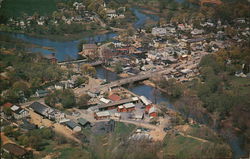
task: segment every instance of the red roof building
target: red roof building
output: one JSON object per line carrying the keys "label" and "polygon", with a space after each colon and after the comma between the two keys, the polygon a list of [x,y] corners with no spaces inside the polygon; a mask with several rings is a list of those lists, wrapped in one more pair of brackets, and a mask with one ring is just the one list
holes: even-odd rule
{"label": "red roof building", "polygon": [[121,97],[115,94],[113,94],[108,97],[108,98],[113,101],[120,101],[121,99]]}
{"label": "red roof building", "polygon": [[4,104],[3,103],[3,107],[8,108],[12,107],[14,105],[12,103],[8,102]]}

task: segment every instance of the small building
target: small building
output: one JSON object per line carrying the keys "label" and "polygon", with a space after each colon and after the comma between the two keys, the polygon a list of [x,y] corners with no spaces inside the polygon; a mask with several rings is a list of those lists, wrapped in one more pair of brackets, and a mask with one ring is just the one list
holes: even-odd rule
{"label": "small building", "polygon": [[21,107],[14,105],[10,108],[12,111],[13,117],[18,120],[19,119],[26,117],[29,115],[27,110],[21,108]]}
{"label": "small building", "polygon": [[108,98],[113,101],[120,101],[121,99],[121,97],[115,94],[113,94],[108,97]]}
{"label": "small building", "polygon": [[150,117],[157,117],[158,115],[158,113],[156,107],[154,107],[154,106],[150,108],[148,113]]}
{"label": "small building", "polygon": [[149,106],[148,104],[145,108],[145,113],[148,114],[150,109],[153,105],[151,103]]}
{"label": "small building", "polygon": [[23,121],[23,124],[20,125],[20,128],[25,131],[30,131],[36,129],[37,129],[37,125],[35,125],[29,122],[29,121],[25,119],[21,120]]}
{"label": "small building", "polygon": [[132,103],[127,103],[123,105],[126,112],[129,112],[135,110],[135,105]]}
{"label": "small building", "polygon": [[111,19],[116,17],[119,15],[116,14],[116,10],[111,9],[107,9],[106,11],[107,17]]}
{"label": "small building", "polygon": [[35,92],[35,96],[41,98],[42,98],[48,95],[49,92],[46,90],[38,90]]}
{"label": "small building", "polygon": [[81,127],[76,123],[74,121],[70,120],[71,121],[66,121],[64,124],[70,129],[75,132],[80,132],[81,131]]}
{"label": "small building", "polygon": [[138,120],[142,120],[144,117],[144,113],[142,112],[137,112],[137,110],[134,114],[134,119]]}
{"label": "small building", "polygon": [[83,127],[90,127],[91,125],[91,123],[85,119],[83,118],[78,118],[77,120],[80,126],[81,125]]}
{"label": "small building", "polygon": [[14,105],[12,103],[8,102],[2,105],[4,109],[5,108],[10,108]]}
{"label": "small building", "polygon": [[125,112],[127,110],[125,110],[123,105],[121,105],[117,107],[117,111],[120,112]]}
{"label": "small building", "polygon": [[98,46],[95,44],[83,44],[82,47],[82,53],[81,54],[86,56],[90,56],[96,54],[98,49]]}
{"label": "small building", "polygon": [[3,145],[1,149],[3,150],[3,153],[6,153],[10,155],[11,157],[12,158],[25,159],[34,158],[32,157],[33,155],[32,151],[27,151],[26,149],[19,146],[15,144],[11,143],[6,143],[8,144]]}
{"label": "small building", "polygon": [[102,111],[100,112],[96,112],[94,115],[95,119],[97,120],[110,118],[111,115],[110,114],[108,111]]}
{"label": "small building", "polygon": [[145,106],[153,104],[152,103],[152,102],[144,96],[141,96],[139,97],[141,101],[142,101]]}
{"label": "small building", "polygon": [[121,114],[119,113],[115,113],[114,116],[115,118],[120,119],[121,119]]}
{"label": "small building", "polygon": [[156,27],[152,28],[152,33],[151,31],[152,35],[157,36],[164,36],[168,33],[167,32],[166,28],[161,28]]}
{"label": "small building", "polygon": [[104,98],[100,98],[100,101],[106,104],[112,102],[108,99]]}

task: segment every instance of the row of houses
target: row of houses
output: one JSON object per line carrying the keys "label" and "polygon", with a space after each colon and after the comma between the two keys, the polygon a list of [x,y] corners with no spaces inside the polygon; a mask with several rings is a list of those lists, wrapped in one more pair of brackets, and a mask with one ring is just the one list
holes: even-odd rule
{"label": "row of houses", "polygon": [[[112,115],[109,110],[116,110],[117,112],[116,114],[115,112],[115,117],[121,118],[119,113],[134,112],[134,118],[137,119],[143,119],[145,113],[149,115],[149,117],[157,117],[158,115],[158,110],[154,104],[144,96],[140,96],[139,98],[137,97],[132,97],[135,99],[131,101],[133,102],[129,102],[129,100],[127,99],[104,105],[100,106],[95,108],[95,110],[105,110],[103,111],[98,111],[94,112],[94,118],[98,120],[103,119],[110,118]],[[146,108],[144,112],[138,111],[135,110],[139,108],[140,109]],[[138,103],[141,102],[143,103]]]}

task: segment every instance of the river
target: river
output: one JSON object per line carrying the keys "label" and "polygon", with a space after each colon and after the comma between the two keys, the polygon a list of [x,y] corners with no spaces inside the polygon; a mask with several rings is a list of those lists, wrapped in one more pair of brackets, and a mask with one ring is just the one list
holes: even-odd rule
{"label": "river", "polygon": [[[84,39],[90,42],[100,42],[112,39],[118,34],[114,33],[110,33],[85,37],[81,39],[77,40],[69,41],[57,41],[51,40],[44,38],[40,38],[32,37],[28,35],[15,33],[6,33],[0,32],[0,34],[7,34],[11,35],[11,36],[42,47],[51,47],[56,51],[51,51],[46,49],[40,48],[30,48],[29,51],[34,52],[40,52],[44,54],[48,54],[55,53],[59,61],[62,61],[69,58],[73,59],[77,59],[77,51],[78,53],[77,47],[80,41]],[[137,94],[145,96],[153,102],[158,104],[162,103],[166,104],[169,108],[173,108],[169,101],[167,97],[163,95],[152,87],[145,85],[141,85],[139,84],[127,89]],[[141,12],[139,8],[132,8],[132,10],[137,19],[133,26],[137,29],[143,27],[148,20],[158,21],[159,17],[155,15],[146,14]],[[244,155],[246,152],[242,149],[241,145],[242,141],[237,137],[233,137],[229,138],[226,138],[231,147],[233,151],[233,155],[235,159],[236,159],[240,156]],[[113,81],[119,79],[119,77],[116,73],[108,71],[102,67],[97,67],[97,77],[100,78],[105,79],[108,81]]]}

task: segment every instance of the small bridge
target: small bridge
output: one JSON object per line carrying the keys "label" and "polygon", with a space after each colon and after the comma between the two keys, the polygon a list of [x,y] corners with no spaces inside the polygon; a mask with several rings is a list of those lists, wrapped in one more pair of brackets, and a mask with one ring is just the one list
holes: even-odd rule
{"label": "small bridge", "polygon": [[121,86],[127,84],[133,83],[139,81],[145,80],[148,79],[153,76],[159,74],[164,74],[162,73],[166,74],[170,73],[172,69],[172,67],[171,67],[167,69],[163,69],[154,71],[149,71],[143,74],[139,74],[131,77],[126,78],[111,82],[111,83],[104,85],[98,86],[89,90],[92,94],[93,93],[97,94],[103,91],[104,92],[108,90],[109,89]]}
{"label": "small bridge", "polygon": [[103,61],[88,62],[87,63],[87,59],[83,59],[85,60],[79,60],[69,61],[59,62],[56,64],[60,65],[75,64],[79,64],[77,65],[84,64],[90,64],[92,66],[97,66],[103,64]]}

